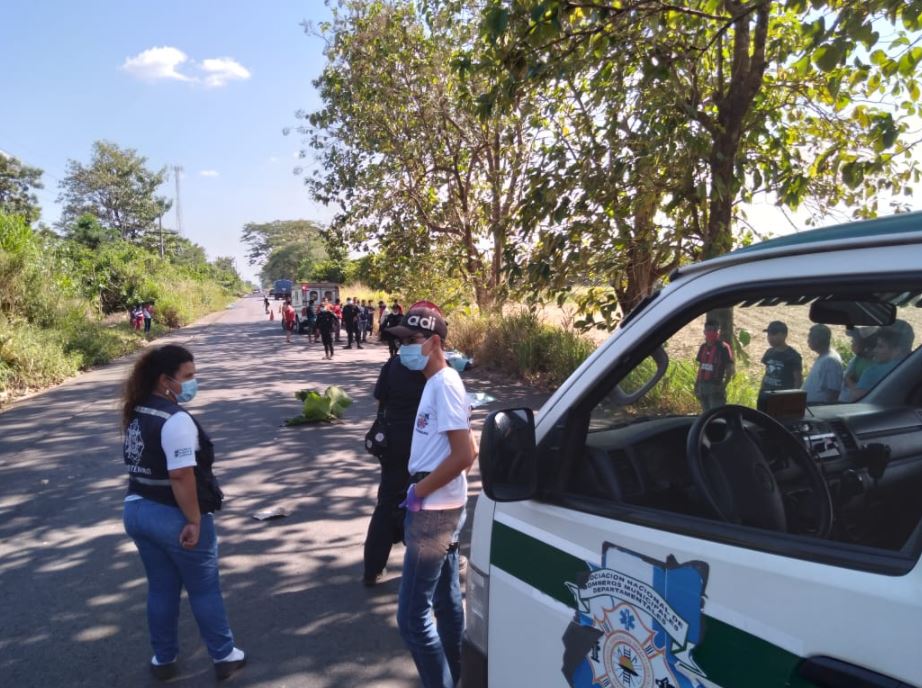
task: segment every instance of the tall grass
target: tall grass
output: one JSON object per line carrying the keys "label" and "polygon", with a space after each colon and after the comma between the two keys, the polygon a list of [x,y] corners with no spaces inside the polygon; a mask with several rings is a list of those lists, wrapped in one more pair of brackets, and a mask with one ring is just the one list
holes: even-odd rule
{"label": "tall grass", "polygon": [[116,323],[105,321],[103,315],[143,301],[156,301],[154,335],[188,324],[206,313],[224,308],[235,296],[217,278],[223,276],[209,264],[175,264],[137,246],[118,241],[93,252],[74,242],[37,235],[21,218],[0,213],[0,403],[25,392],[50,386],[90,366],[102,364],[144,346],[145,336],[129,328],[126,315]]}
{"label": "tall grass", "polygon": [[595,349],[595,344],[574,332],[547,325],[534,313],[524,310],[510,315],[487,317],[469,314],[450,317],[449,344],[475,359],[479,365],[499,370],[533,383],[549,387],[558,387]]}

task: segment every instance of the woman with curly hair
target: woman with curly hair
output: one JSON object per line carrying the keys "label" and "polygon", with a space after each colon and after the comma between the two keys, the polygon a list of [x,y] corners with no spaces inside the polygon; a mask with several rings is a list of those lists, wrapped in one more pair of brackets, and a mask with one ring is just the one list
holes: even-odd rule
{"label": "woman with curly hair", "polygon": [[185,586],[191,607],[219,679],[227,678],[246,663],[244,652],[235,647],[224,605],[219,578],[214,512],[220,509],[223,496],[213,473],[214,445],[197,421],[181,405],[195,397],[197,386],[194,358],[188,350],[175,344],[147,350],[136,362],[127,381],[123,404],[124,460],[128,473],[128,491],[124,506],[124,527],[139,551],[148,579],[147,616],[153,652],[150,667],[156,678],[169,679],[178,673],[178,625],[180,594]]}

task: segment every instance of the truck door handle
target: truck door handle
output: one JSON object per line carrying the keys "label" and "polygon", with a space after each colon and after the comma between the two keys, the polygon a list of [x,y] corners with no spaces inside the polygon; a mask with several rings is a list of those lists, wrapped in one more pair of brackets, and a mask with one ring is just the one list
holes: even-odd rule
{"label": "truck door handle", "polygon": [[914,688],[908,684],[897,680],[843,661],[824,656],[808,657],[800,663],[797,670],[798,676],[811,682],[819,688]]}

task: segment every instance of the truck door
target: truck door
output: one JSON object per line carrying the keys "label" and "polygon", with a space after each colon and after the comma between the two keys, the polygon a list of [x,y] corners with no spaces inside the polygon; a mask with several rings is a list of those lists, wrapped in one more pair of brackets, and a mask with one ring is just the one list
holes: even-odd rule
{"label": "truck door", "polygon": [[[735,360],[723,404],[704,412],[699,386],[702,357],[706,316],[700,309],[656,341],[669,353],[669,372],[641,398],[623,403],[656,366],[614,346],[596,361],[606,373],[572,391],[542,416],[535,455],[538,487],[530,498],[496,502],[490,537],[487,656],[490,686],[570,686],[576,688],[774,688],[778,686],[910,686],[922,683],[922,529],[917,495],[922,488],[922,402],[911,390],[918,390],[921,350],[917,349],[891,374],[904,376],[900,387],[865,404],[815,404],[793,418],[767,416],[757,410],[765,351],[772,347],[768,325],[783,320],[791,330],[786,347],[803,353],[805,376],[820,355],[807,347],[811,293],[745,294],[734,305],[735,327],[753,332],[751,351]],[[869,444],[886,445],[890,463],[877,479],[867,473]],[[689,457],[693,445],[702,453],[704,472],[696,478]],[[917,317],[917,309],[900,307],[896,318],[904,323]],[[835,337],[845,328],[828,325]],[[717,493],[717,511],[707,494]]]}

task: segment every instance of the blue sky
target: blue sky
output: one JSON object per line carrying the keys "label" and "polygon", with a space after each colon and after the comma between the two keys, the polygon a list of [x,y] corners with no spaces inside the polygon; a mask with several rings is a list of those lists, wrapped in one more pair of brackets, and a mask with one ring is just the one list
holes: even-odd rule
{"label": "blue sky", "polygon": [[[93,141],[104,138],[139,151],[152,167],[183,165],[182,202],[184,235],[205,247],[211,257],[234,256],[241,274],[251,279],[257,270],[248,265],[239,237],[244,223],[286,219],[330,220],[332,212],[310,200],[302,178],[293,174],[294,167],[310,163],[298,159],[301,142],[296,134],[283,136],[282,129],[296,124],[295,110],[315,110],[320,104],[311,83],[323,67],[322,40],[303,31],[302,21],[321,22],[330,15],[322,0],[273,0],[261,3],[248,0],[87,0],[83,2],[39,0],[0,3],[0,66],[0,149],[44,170],[45,189],[39,193],[44,222],[52,224],[58,220],[57,189],[68,159],[88,162]],[[763,196],[747,208],[750,221],[760,233],[784,234],[792,231],[791,222]],[[804,228],[806,212],[792,214],[793,223]],[[161,193],[174,197],[172,177]],[[175,227],[175,215],[171,210],[165,224]]]}
{"label": "blue sky", "polygon": [[[321,21],[330,15],[322,0],[274,0],[270,2],[197,0],[37,2],[4,2],[0,8],[4,39],[0,43],[0,149],[44,170],[45,189],[39,193],[45,223],[55,223],[60,213],[55,201],[68,158],[88,162],[93,141],[104,138],[139,151],[152,167],[183,165],[182,206],[184,235],[205,247],[211,257],[231,254],[245,277],[254,275],[238,237],[245,222],[301,218],[327,221],[332,213],[311,201],[300,177],[293,174],[301,144],[297,134],[283,136],[282,128],[296,124],[295,110],[315,110],[319,103],[311,83],[323,67],[322,40],[304,33],[301,21]],[[172,177],[162,192],[173,198]],[[165,223],[175,226],[172,210]]]}

